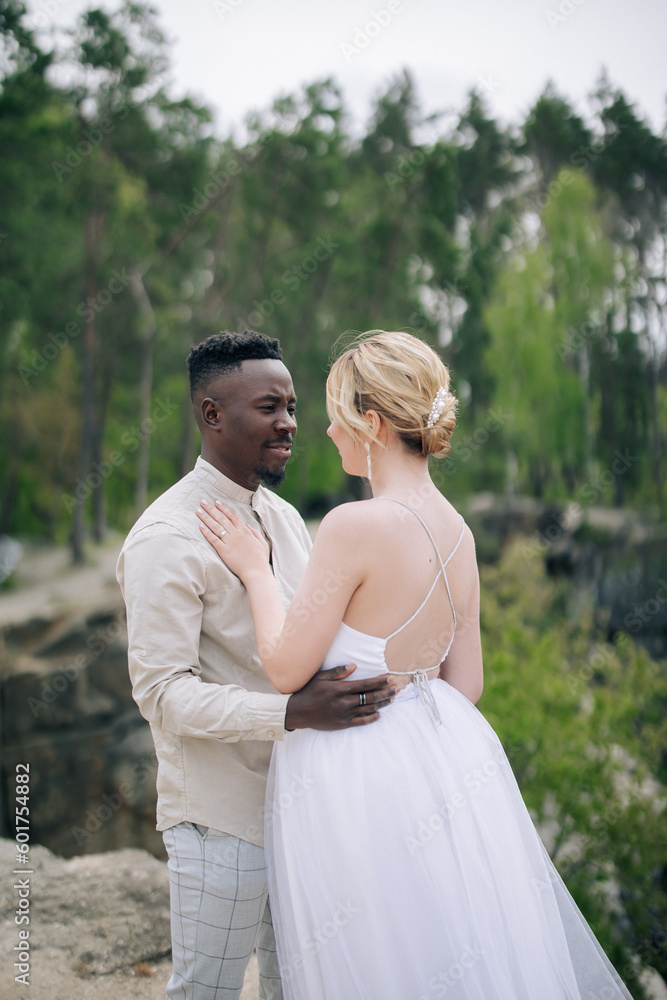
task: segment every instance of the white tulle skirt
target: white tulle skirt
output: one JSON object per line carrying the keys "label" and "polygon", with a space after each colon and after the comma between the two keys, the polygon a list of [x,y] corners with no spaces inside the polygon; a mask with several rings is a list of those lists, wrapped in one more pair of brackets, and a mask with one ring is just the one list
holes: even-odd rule
{"label": "white tulle skirt", "polygon": [[268,784],[266,835],[271,904],[286,1000],[430,1000],[446,996],[462,1000],[620,1000],[631,996],[607,959],[547,855],[527,811],[500,741],[478,710],[444,680],[430,682],[444,724],[435,728],[411,684],[373,725],[337,732],[295,731],[275,746]]}

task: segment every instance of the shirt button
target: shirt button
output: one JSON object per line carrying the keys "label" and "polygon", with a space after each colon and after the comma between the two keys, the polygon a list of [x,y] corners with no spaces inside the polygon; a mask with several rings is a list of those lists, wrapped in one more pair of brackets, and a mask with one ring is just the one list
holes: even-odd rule
{"label": "shirt button", "polygon": [[267,734],[270,739],[273,739],[275,736],[275,731],[273,730],[269,730]]}
{"label": "shirt button", "polygon": [[145,649],[144,651],[143,649],[138,651],[138,656],[143,657],[144,657],[147,655]]}

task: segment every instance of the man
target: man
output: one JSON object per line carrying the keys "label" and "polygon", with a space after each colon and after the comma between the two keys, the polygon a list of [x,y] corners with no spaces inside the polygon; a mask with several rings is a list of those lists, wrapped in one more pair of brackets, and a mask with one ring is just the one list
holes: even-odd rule
{"label": "man", "polygon": [[234,1000],[239,997],[252,948],[257,946],[262,999],[277,1000],[282,997],[269,904],[262,843],[265,787],[273,741],[295,728],[340,729],[374,722],[395,694],[385,676],[363,681],[344,680],[355,668],[350,665],[319,673],[299,693],[278,695],[261,668],[246,591],[202,536],[195,512],[202,498],[212,503],[219,499],[264,534],[271,548],[271,563],[287,606],[295,591],[309,556],[310,542],[304,523],[294,508],[259,484],[275,486],[282,481],[296,430],[294,389],[277,340],[249,331],[215,335],[192,349],[187,360],[193,406],[203,446],[194,470],[155,501],[132,528],[120,555],[117,574],[127,607],[129,659],[134,698],[152,730],[158,762],[157,828],[162,831],[168,855],[171,885],[173,974],[167,987],[167,1000]]}

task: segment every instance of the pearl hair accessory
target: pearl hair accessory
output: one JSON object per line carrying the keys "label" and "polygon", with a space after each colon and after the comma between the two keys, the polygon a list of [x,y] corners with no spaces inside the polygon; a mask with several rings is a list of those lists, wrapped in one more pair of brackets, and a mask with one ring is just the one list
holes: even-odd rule
{"label": "pearl hair accessory", "polygon": [[440,418],[446,405],[448,394],[444,388],[441,385],[434,398],[433,403],[428,418],[426,426],[428,428],[433,428]]}

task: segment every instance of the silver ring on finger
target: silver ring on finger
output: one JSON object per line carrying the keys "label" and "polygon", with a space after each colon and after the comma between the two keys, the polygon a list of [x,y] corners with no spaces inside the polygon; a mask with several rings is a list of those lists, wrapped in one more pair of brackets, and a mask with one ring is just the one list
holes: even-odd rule
{"label": "silver ring on finger", "polygon": [[366,694],[364,693],[360,693],[360,706],[365,706],[366,704]]}
{"label": "silver ring on finger", "polygon": [[227,530],[223,528],[224,529],[221,529],[219,534],[220,538],[227,534]]}

